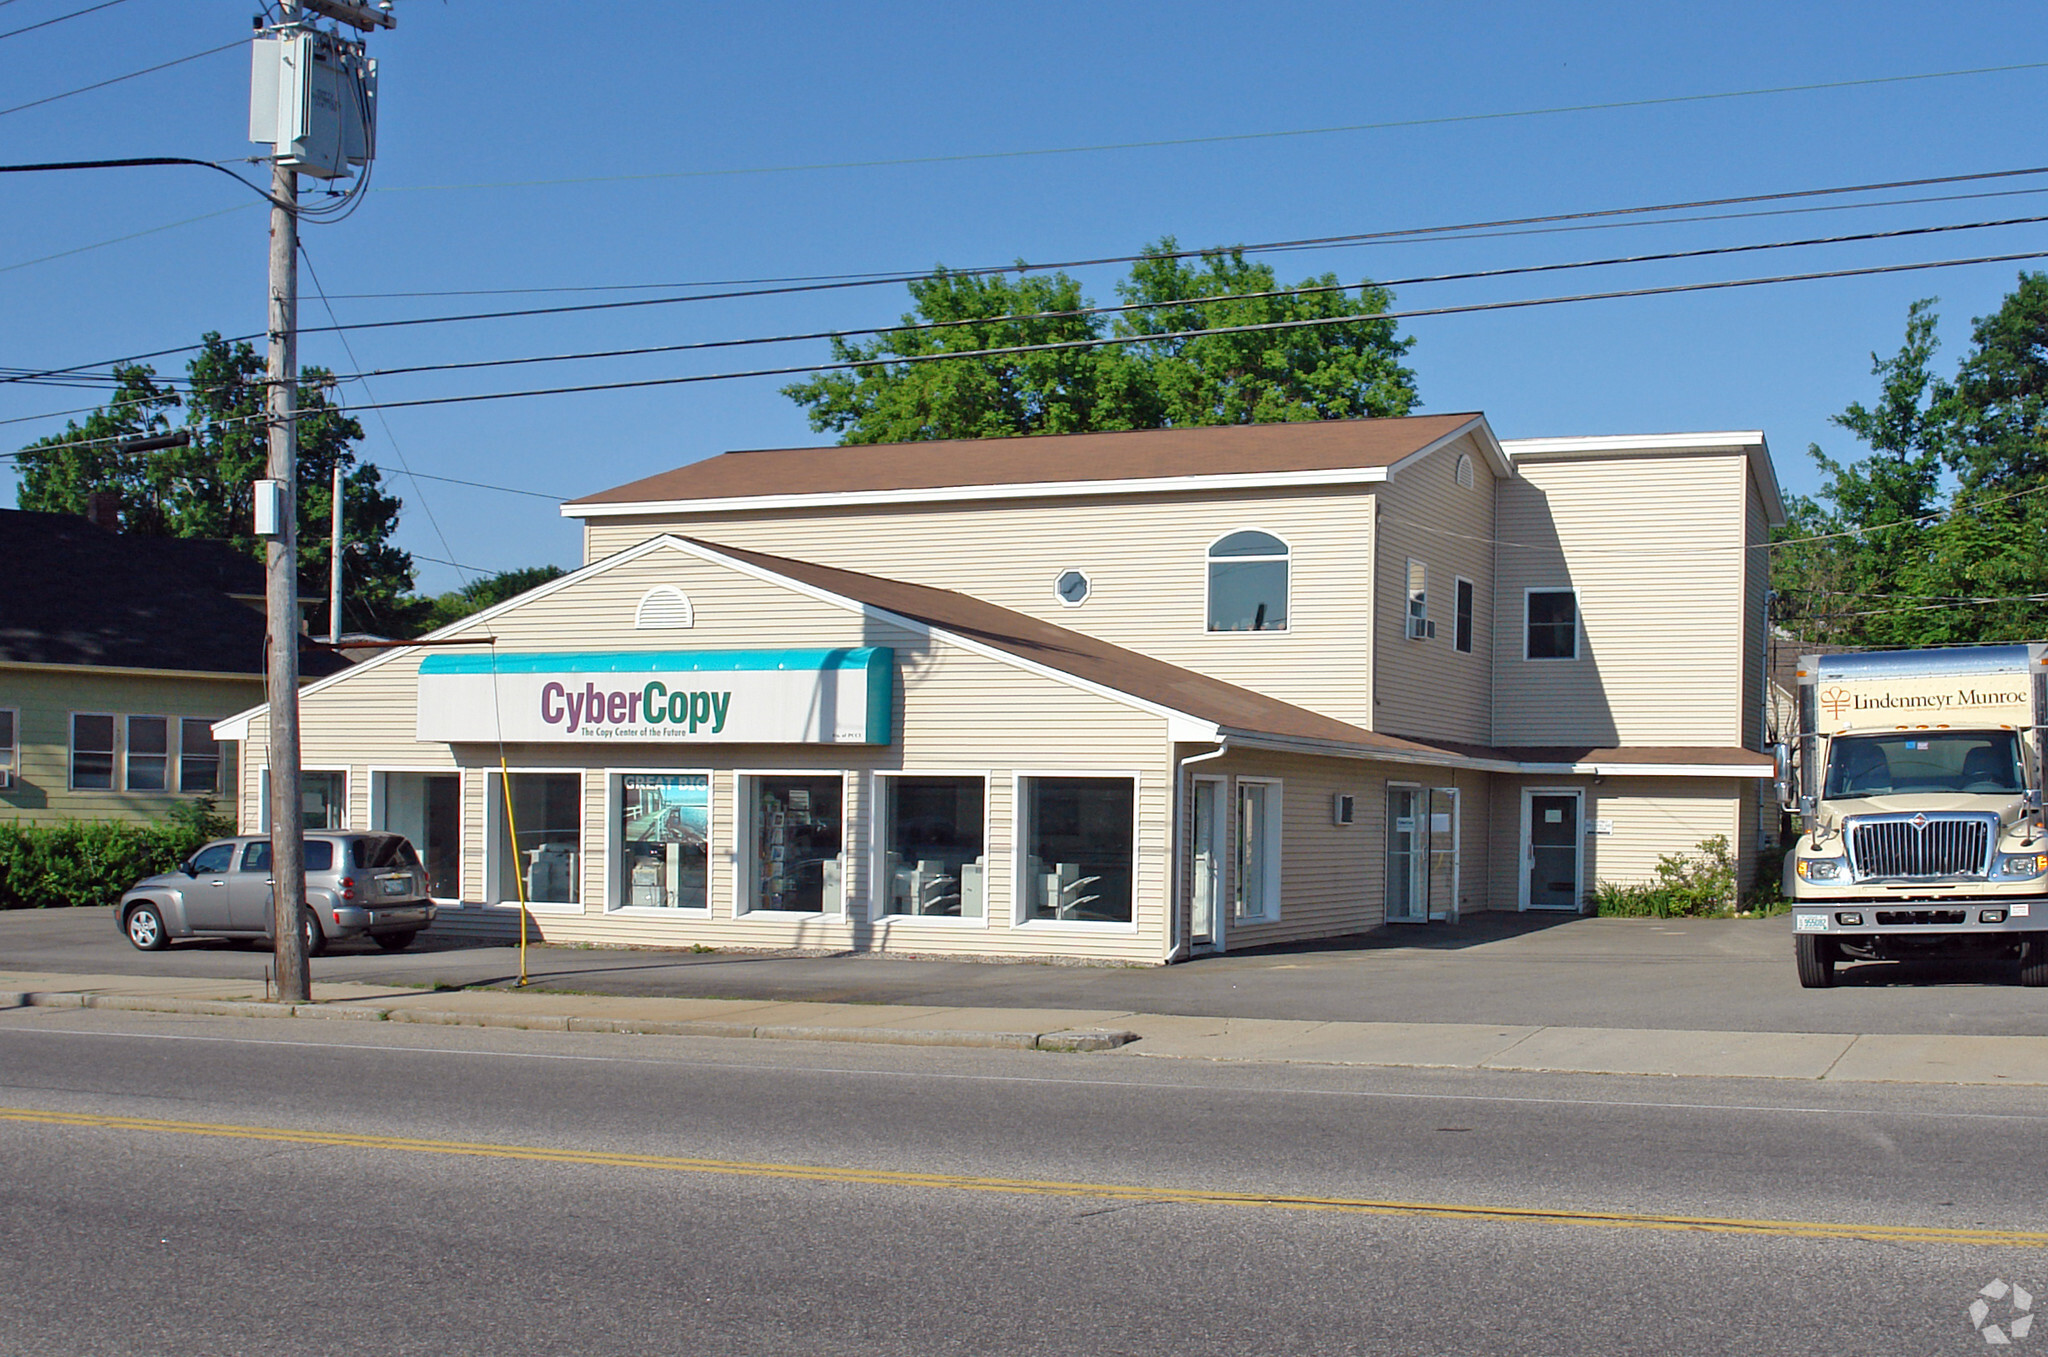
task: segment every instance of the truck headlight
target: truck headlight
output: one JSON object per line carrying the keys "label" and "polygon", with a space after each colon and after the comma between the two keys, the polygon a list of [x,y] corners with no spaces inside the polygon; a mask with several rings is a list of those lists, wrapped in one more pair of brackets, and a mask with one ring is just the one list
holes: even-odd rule
{"label": "truck headlight", "polygon": [[2007,855],[2000,859],[1998,869],[1999,875],[2021,878],[2035,877],[2048,872],[2048,854]]}
{"label": "truck headlight", "polygon": [[1839,879],[1844,873],[1845,862],[1838,858],[1801,858],[1796,861],[1795,871],[1798,877],[1805,880],[1826,881]]}

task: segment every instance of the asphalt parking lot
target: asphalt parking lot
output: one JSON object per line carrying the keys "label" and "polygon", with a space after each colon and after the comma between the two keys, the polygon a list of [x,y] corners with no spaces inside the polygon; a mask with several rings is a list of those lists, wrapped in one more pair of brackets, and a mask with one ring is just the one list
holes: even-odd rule
{"label": "asphalt parking lot", "polygon": [[[1972,961],[1848,965],[1834,990],[1802,991],[1792,970],[1790,920],[1644,920],[1483,913],[1462,923],[1384,929],[1358,937],[1147,968],[765,953],[530,947],[525,961],[530,982],[540,988],[589,994],[995,1007],[1105,1009],[1222,1017],[1782,1032],[2048,1035],[2048,991],[2020,988],[2016,962]],[[0,911],[0,969],[260,980],[270,959],[264,950],[218,941],[182,942],[161,953],[138,953],[117,933],[110,909]],[[312,963],[314,978],[386,985],[475,987],[516,983],[520,962],[516,947],[438,942],[430,931],[410,952],[390,956],[368,943],[340,945]]]}

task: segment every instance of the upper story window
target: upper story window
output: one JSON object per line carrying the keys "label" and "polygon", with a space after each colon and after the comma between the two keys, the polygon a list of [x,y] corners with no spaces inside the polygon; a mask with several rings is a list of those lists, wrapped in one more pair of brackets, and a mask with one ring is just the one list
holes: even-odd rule
{"label": "upper story window", "polygon": [[1407,623],[1406,634],[1409,639],[1422,640],[1434,638],[1434,625],[1428,614],[1427,593],[1427,569],[1424,563],[1410,558],[1407,562],[1407,597],[1406,609]]}
{"label": "upper story window", "polygon": [[1079,570],[1067,570],[1060,574],[1054,583],[1055,595],[1063,606],[1078,607],[1088,599],[1092,590],[1091,581],[1085,573]]}
{"label": "upper story window", "polygon": [[1568,588],[1558,589],[1529,589],[1525,596],[1525,658],[1530,659],[1576,659],[1578,655],[1578,615],[1576,591]]}
{"label": "upper story window", "polygon": [[1227,535],[1209,547],[1207,629],[1212,632],[1286,630],[1289,581],[1289,547],[1278,538],[1260,531],[1248,530]]}
{"label": "upper story window", "polygon": [[1455,649],[1462,653],[1472,653],[1474,645],[1475,588],[1473,582],[1460,577],[1455,579]]}

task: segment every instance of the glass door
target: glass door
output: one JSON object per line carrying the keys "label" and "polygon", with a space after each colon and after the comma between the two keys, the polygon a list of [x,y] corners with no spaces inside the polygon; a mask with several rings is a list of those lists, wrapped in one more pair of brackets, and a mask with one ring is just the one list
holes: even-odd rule
{"label": "glass door", "polygon": [[1223,846],[1218,812],[1222,783],[1215,779],[1195,779],[1193,786],[1193,871],[1190,940],[1194,947],[1210,947],[1216,944],[1216,907],[1222,891],[1221,870]]}
{"label": "glass door", "polygon": [[1421,822],[1422,794],[1420,787],[1389,786],[1387,798],[1386,921],[1391,922],[1426,923],[1428,916],[1428,854],[1425,828]]}
{"label": "glass door", "polygon": [[1523,906],[1528,909],[1578,910],[1581,905],[1581,794],[1577,791],[1551,792],[1524,791],[1525,876]]}

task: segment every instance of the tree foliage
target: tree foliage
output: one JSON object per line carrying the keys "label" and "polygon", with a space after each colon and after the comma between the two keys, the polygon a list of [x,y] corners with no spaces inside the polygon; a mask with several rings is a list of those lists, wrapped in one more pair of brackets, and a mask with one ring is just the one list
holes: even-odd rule
{"label": "tree foliage", "polygon": [[1809,450],[1825,476],[1819,499],[1794,498],[1772,562],[1778,620],[1803,641],[1856,646],[1916,646],[2011,641],[2048,635],[2048,599],[2038,598],[2048,561],[2048,274],[2024,274],[1995,314],[1974,321],[1970,348],[1951,379],[1936,374],[1937,320],[1932,299],[1911,306],[1903,343],[1894,357],[1872,357],[1880,392],[1874,406],[1853,403],[1834,420],[1870,449],[1861,460],[1843,463],[1814,447]]}
{"label": "tree foliage", "polygon": [[[865,344],[833,339],[834,360],[872,365],[818,375],[783,389],[808,412],[811,427],[852,444],[1402,415],[1415,405],[1414,373],[1399,362],[1414,341],[1399,337],[1394,322],[1381,317],[1392,296],[1367,282],[1345,292],[1330,273],[1284,289],[1269,265],[1247,262],[1238,250],[1216,250],[1181,259],[1171,236],[1148,248],[1116,290],[1127,309],[1114,315],[1081,314],[1093,305],[1067,274],[980,275],[938,270],[908,285],[914,306],[902,325]],[[1188,336],[1187,331],[1291,323],[1292,328]],[[1112,340],[1128,341],[1000,354],[987,351]]]}
{"label": "tree foliage", "polygon": [[558,578],[565,573],[559,566],[548,565],[506,571],[472,581],[461,588],[417,601],[407,620],[406,635],[420,635],[443,627]]}
{"label": "tree foliage", "polygon": [[[150,366],[117,367],[113,399],[83,420],[21,451],[19,508],[81,514],[96,491],[115,494],[122,531],[145,535],[219,539],[263,560],[264,543],[252,534],[252,483],[265,472],[265,360],[246,343],[230,344],[209,331],[187,369],[191,389],[183,394],[159,381]],[[364,436],[360,423],[334,409],[332,375],[315,367],[302,371],[298,402],[298,585],[317,630],[326,630],[333,467],[343,467],[344,629],[388,633],[401,626],[414,572],[409,554],[389,544],[402,502],[386,490],[377,466],[359,459],[352,446]],[[122,454],[115,443],[171,432],[176,427],[191,432],[189,446]]]}

